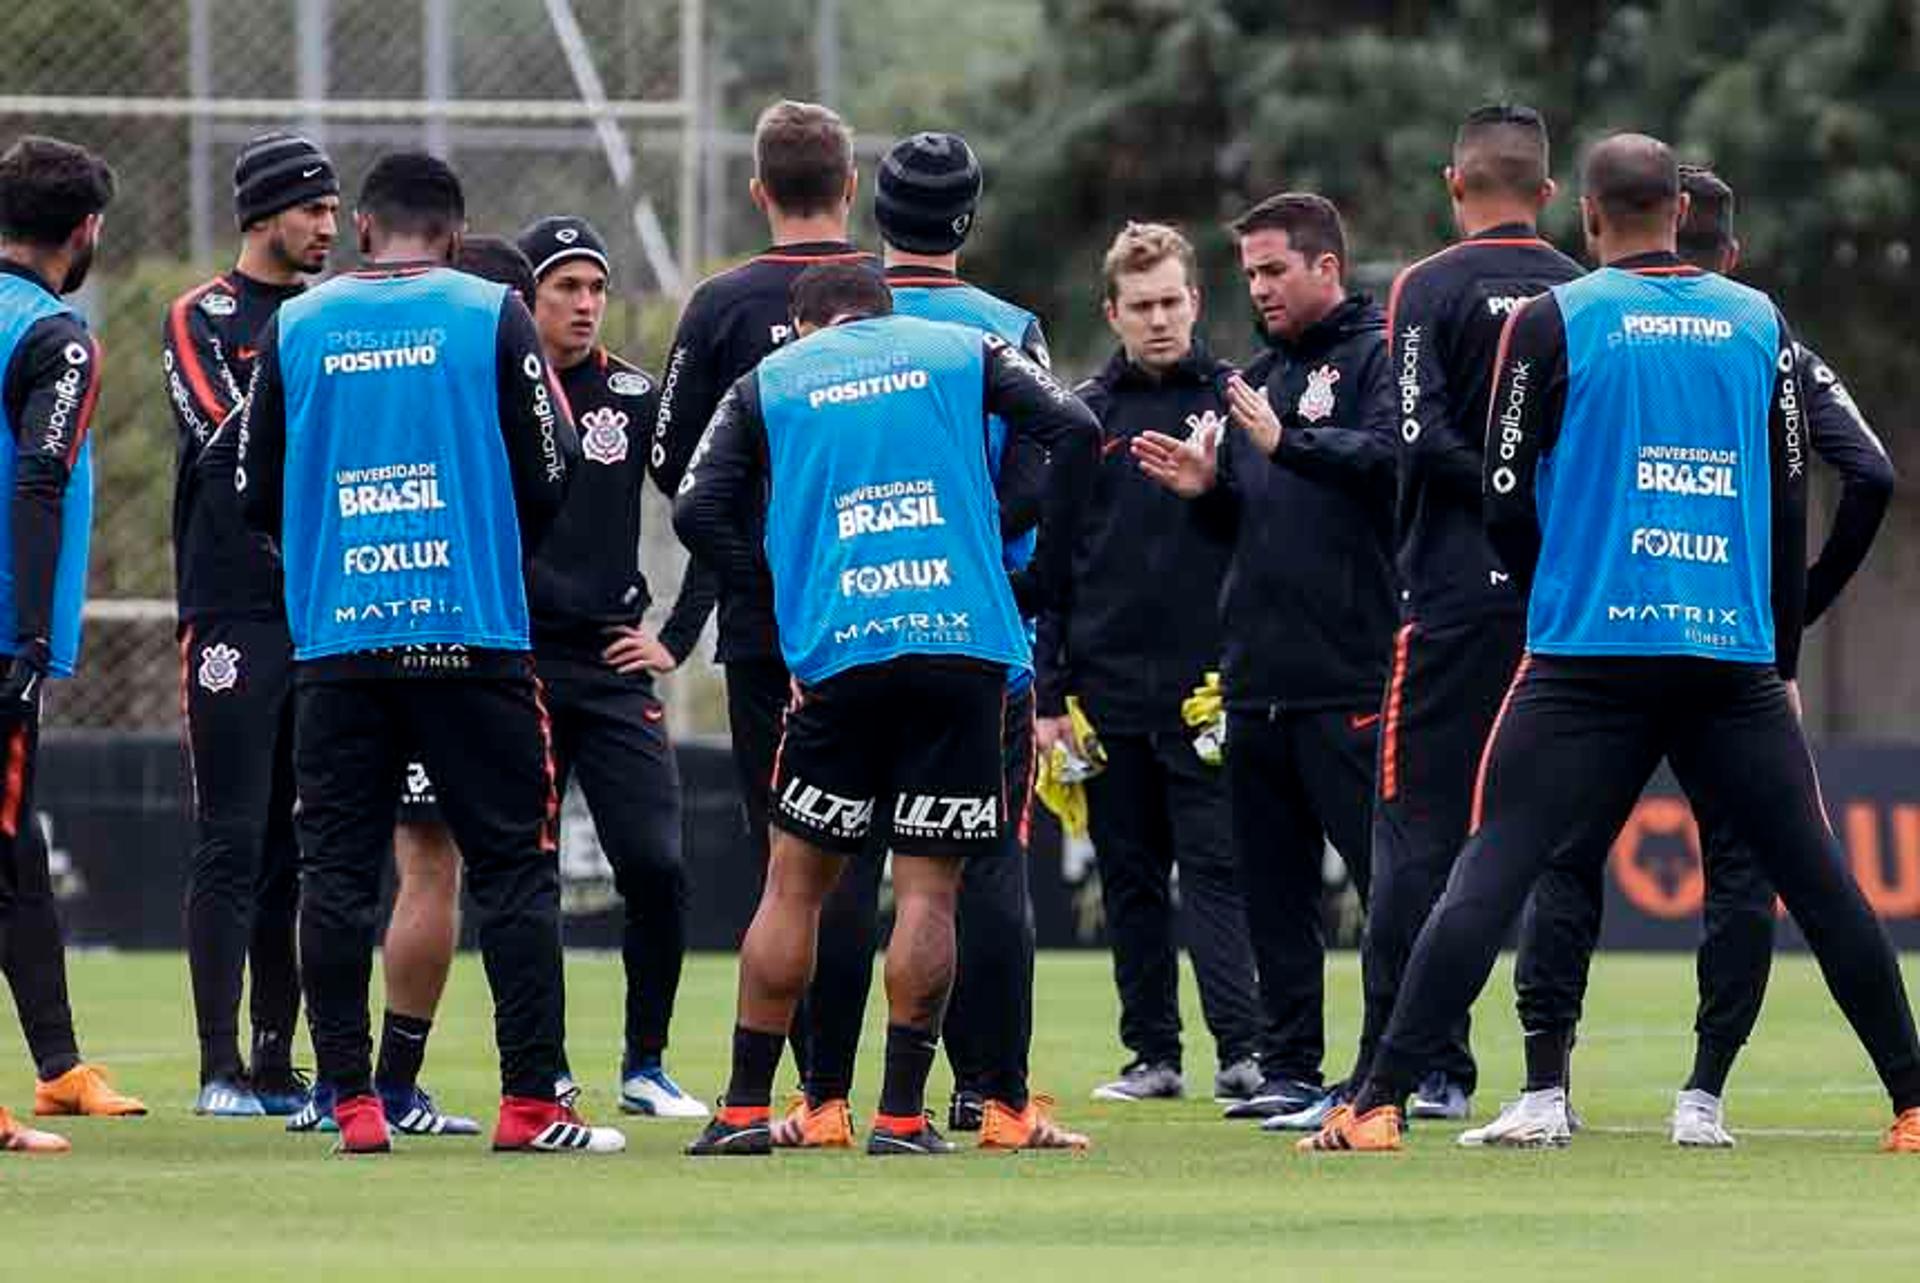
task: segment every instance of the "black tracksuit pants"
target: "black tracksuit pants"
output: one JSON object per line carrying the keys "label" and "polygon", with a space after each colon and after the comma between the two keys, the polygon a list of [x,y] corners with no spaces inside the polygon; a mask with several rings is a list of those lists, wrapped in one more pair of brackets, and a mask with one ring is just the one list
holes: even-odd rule
{"label": "black tracksuit pants", "polygon": [[[1474,780],[1481,752],[1525,645],[1525,617],[1500,615],[1433,628],[1410,620],[1396,633],[1393,668],[1382,710],[1377,796],[1372,829],[1372,876],[1363,949],[1365,1016],[1353,1081],[1362,1079],[1389,1018],[1414,940],[1443,889],[1467,835]],[[1472,1094],[1478,1081],[1464,1017],[1429,1072],[1441,1072]]]}
{"label": "black tracksuit pants", "polygon": [[290,635],[281,620],[236,618],[193,621],[181,633],[183,696],[196,839],[190,860],[185,900],[187,950],[201,1054],[201,1082],[239,1072],[238,1015],[244,973],[251,964],[250,1012],[257,1058],[289,1063],[300,995],[297,961],[298,848],[294,825],[292,657]]}
{"label": "black tracksuit pants", "polygon": [[1364,903],[1369,896],[1373,797],[1379,714],[1377,706],[1363,711],[1229,711],[1226,770],[1231,798],[1235,856],[1244,896],[1264,1015],[1259,1051],[1265,1076],[1319,1082],[1324,1051],[1324,846],[1329,839],[1344,860]]}
{"label": "black tracksuit pants", "polygon": [[1484,755],[1476,797],[1474,833],[1416,943],[1392,1018],[1373,1065],[1371,1091],[1397,1095],[1411,1089],[1484,985],[1506,932],[1555,851],[1587,851],[1589,861],[1602,859],[1663,755],[1687,791],[1727,818],[1733,836],[1748,846],[1798,922],[1842,1011],[1862,1042],[1899,1110],[1920,1104],[1920,1046],[1895,954],[1839,855],[1823,810],[1810,754],[1780,678],[1770,667],[1684,658],[1532,657],[1523,661]]}
{"label": "black tracksuit pants", "polygon": [[[1195,972],[1204,1016],[1222,1068],[1257,1055],[1261,1025],[1255,984],[1254,951],[1248,939],[1248,908],[1236,870],[1228,787],[1221,768],[1201,763],[1186,731],[1100,734],[1108,764],[1086,783],[1090,836],[1098,861],[1104,912],[1120,1003],[1120,1038],[1137,1062],[1182,1067],[1177,944],[1184,940]],[[1179,874],[1178,914],[1171,880],[1176,867]]]}
{"label": "black tracksuit pants", "polygon": [[[1034,763],[1032,737],[1033,701],[1031,691],[1007,698],[1002,730],[1005,814],[1000,850],[966,860],[957,903],[957,974],[941,1027],[957,1091],[969,1091],[1018,1109],[1027,1104],[1029,1057],[1032,1037],[1035,936],[1027,848]],[[886,840],[884,825],[876,825],[872,848],[848,864],[821,914],[815,974],[803,1009],[809,1023],[807,1089],[815,1101],[846,1096],[850,1091],[877,947],[878,902]]]}
{"label": "black tracksuit pants", "polygon": [[60,1075],[80,1062],[67,988],[64,947],[50,871],[49,851],[32,803],[39,730],[38,704],[21,709],[0,726],[0,969],[4,969],[36,1073],[44,1082]]}
{"label": "black tracksuit pants", "polygon": [[[1776,897],[1753,852],[1736,836],[1736,827],[1715,795],[1690,799],[1700,831],[1705,885],[1703,935],[1696,961],[1699,998],[1694,1029],[1700,1040],[1724,1049],[1728,1058],[1747,1041],[1758,1019],[1770,976],[1773,953]],[[1571,1031],[1579,1022],[1604,908],[1605,857],[1583,852],[1583,857],[1557,856],[1542,873],[1522,920],[1515,979],[1521,1028],[1530,1031]]]}
{"label": "black tracksuit pants", "polygon": [[564,796],[568,779],[576,775],[623,903],[622,957],[626,984],[625,1063],[659,1055],[666,1047],[686,949],[688,886],[681,846],[681,801],[677,766],[666,731],[663,709],[646,675],[622,675],[603,666],[541,659],[538,663],[550,715],[557,790]]}
{"label": "black tracksuit pants", "polygon": [[465,885],[477,909],[479,943],[493,998],[503,1094],[551,1100],[562,1053],[564,1013],[557,850],[557,801],[546,712],[529,664],[524,677],[449,676],[311,680],[296,672],[296,769],[303,862],[300,937],[310,1024],[320,1078],[344,1097],[371,1091],[371,1047],[367,1001],[381,885],[407,761],[423,761],[466,867]]}

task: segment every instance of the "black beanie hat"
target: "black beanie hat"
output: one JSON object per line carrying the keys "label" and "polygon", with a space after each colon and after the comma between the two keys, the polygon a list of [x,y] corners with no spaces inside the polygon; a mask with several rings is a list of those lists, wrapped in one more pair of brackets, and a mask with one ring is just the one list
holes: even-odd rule
{"label": "black beanie hat", "polygon": [[338,178],[330,158],[311,141],[293,133],[273,132],[249,140],[236,159],[233,176],[235,216],[242,229],[277,212],[325,196],[340,194]]}
{"label": "black beanie hat", "polygon": [[884,241],[909,253],[944,254],[957,250],[967,237],[982,185],[981,168],[965,139],[955,134],[923,132],[897,142],[883,158],[876,185],[875,217]]}
{"label": "black beanie hat", "polygon": [[540,219],[521,232],[517,238],[517,244],[532,266],[534,278],[537,282],[556,266],[573,259],[585,259],[596,264],[611,277],[611,272],[604,241],[588,221],[578,216],[558,215]]}

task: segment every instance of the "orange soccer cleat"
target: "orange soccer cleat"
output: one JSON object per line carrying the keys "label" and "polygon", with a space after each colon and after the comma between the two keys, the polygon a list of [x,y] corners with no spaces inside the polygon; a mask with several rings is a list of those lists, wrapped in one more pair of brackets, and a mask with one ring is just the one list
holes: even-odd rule
{"label": "orange soccer cleat", "polygon": [[1402,1147],[1402,1121],[1399,1108],[1389,1105],[1379,1106],[1361,1115],[1355,1115],[1350,1105],[1342,1104],[1329,1113],[1320,1130],[1296,1142],[1296,1150],[1303,1153],[1330,1152],[1399,1152]]}
{"label": "orange soccer cleat", "polygon": [[103,1067],[82,1063],[52,1080],[36,1083],[34,1113],[39,1116],[60,1116],[77,1115],[107,1117],[142,1116],[148,1112],[144,1102],[114,1090]]}
{"label": "orange soccer cleat", "polygon": [[795,1098],[786,1115],[773,1125],[771,1132],[772,1145],[776,1148],[810,1148],[849,1149],[853,1147],[854,1137],[849,1102],[844,1098],[827,1100],[814,1107],[803,1095]]}
{"label": "orange soccer cleat", "polygon": [[1913,1108],[1905,1111],[1897,1117],[1883,1139],[1881,1147],[1884,1153],[1920,1153],[1920,1108]]}
{"label": "orange soccer cleat", "polygon": [[70,1144],[64,1137],[27,1127],[19,1123],[5,1107],[0,1107],[0,1151],[30,1153],[64,1153],[70,1149]]}
{"label": "orange soccer cleat", "polygon": [[1058,1150],[1085,1151],[1091,1148],[1090,1139],[1085,1135],[1066,1130],[1051,1115],[1055,1102],[1050,1096],[1032,1096],[1025,1110],[1017,1111],[997,1100],[989,1099],[985,1104],[979,1148],[987,1150],[1013,1151],[1026,1150]]}

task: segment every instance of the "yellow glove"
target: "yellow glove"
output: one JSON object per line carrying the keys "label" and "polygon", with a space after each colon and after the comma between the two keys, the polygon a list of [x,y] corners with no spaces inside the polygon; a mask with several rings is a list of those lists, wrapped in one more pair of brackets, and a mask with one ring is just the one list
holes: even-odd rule
{"label": "yellow glove", "polygon": [[1226,719],[1224,705],[1224,694],[1219,671],[1210,671],[1205,674],[1205,680],[1181,705],[1183,723],[1197,730],[1193,742],[1197,756],[1207,765],[1218,766],[1224,759],[1226,744]]}
{"label": "yellow glove", "polygon": [[1066,702],[1074,736],[1082,751],[1076,755],[1066,744],[1057,744],[1039,761],[1035,789],[1043,805],[1058,818],[1064,831],[1070,836],[1085,837],[1088,831],[1088,808],[1083,782],[1104,768],[1106,755],[1093,726],[1076,697],[1069,696]]}

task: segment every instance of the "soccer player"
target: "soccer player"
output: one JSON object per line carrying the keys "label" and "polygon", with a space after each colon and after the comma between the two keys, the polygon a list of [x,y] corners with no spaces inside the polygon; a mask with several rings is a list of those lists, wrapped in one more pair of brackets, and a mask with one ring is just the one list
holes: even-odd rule
{"label": "soccer player", "polygon": [[251,391],[241,413],[236,480],[248,524],[280,545],[295,649],[296,767],[304,864],[300,948],[319,1077],[333,1091],[342,1152],[369,1153],[390,1149],[389,1128],[374,1088],[366,1004],[379,884],[407,760],[416,755],[432,774],[481,916],[479,939],[494,999],[503,1096],[492,1143],[497,1150],[614,1152],[625,1147],[617,1130],[590,1127],[555,1097],[564,1023],[554,783],[546,716],[531,663],[523,564],[558,513],[579,446],[527,310],[505,287],[451,270],[465,222],[462,187],[446,163],[420,152],[382,156],[364,180],[354,218],[367,269],[336,279],[285,305],[263,333]]}
{"label": "soccer player", "polygon": [[[114,1091],[100,1067],[82,1061],[67,993],[64,952],[46,844],[32,804],[41,694],[45,678],[72,676],[79,648],[93,504],[91,422],[101,380],[101,349],[64,296],[78,290],[88,275],[116,181],[108,165],[82,147],[29,134],[0,154],[0,404],[9,498],[7,522],[0,523],[0,649],[7,661],[0,683],[0,753],[6,758],[0,791],[0,957],[36,1069],[35,1114],[145,1114],[142,1102]],[[20,1125],[0,1107],[0,1149],[48,1152],[67,1149],[65,1139]]]}
{"label": "soccer player", "polygon": [[[207,475],[199,463],[221,424],[242,400],[253,369],[258,334],[282,303],[303,291],[305,277],[323,271],[336,234],[340,186],[331,160],[307,138],[271,132],[246,143],[233,166],[234,212],[243,242],[234,268],[186,291],[171,303],[163,323],[163,358],[178,444],[173,530],[183,694],[196,838],[188,870],[185,920],[200,1056],[197,1114],[224,1117],[295,1114],[309,1094],[290,1057],[300,1001],[295,934],[299,855],[293,825],[291,656],[278,568],[270,549],[247,536],[230,480]],[[251,969],[252,1064],[242,1059],[238,1039],[238,1008],[248,963]]]}
{"label": "soccer player", "polygon": [[[813,964],[820,908],[849,858],[863,849],[878,806],[890,809],[896,917],[886,965],[889,1012],[885,1074],[869,1154],[939,1154],[953,1149],[923,1115],[925,1086],[955,965],[954,910],[965,860],[1006,858],[1001,723],[1009,670],[1029,665],[1029,649],[1006,572],[988,459],[988,415],[1052,452],[1050,483],[1072,499],[1090,475],[1098,426],[1083,406],[1008,342],[973,328],[893,315],[887,285],[862,265],[818,265],[795,282],[793,313],[802,342],[769,357],[729,392],[693,459],[674,510],[680,537],[732,584],[771,581],[783,654],[797,683],[773,778],[775,841],[764,892],[743,946],[732,1074],[721,1110],[688,1151],[696,1155],[770,1154],[769,1097],[782,1043]],[[765,504],[764,549],[748,513]]]}
{"label": "soccer player", "polygon": [[[1475,762],[1524,646],[1524,603],[1486,541],[1481,516],[1480,459],[1495,349],[1506,318],[1522,301],[1582,274],[1581,267],[1540,239],[1536,219],[1553,195],[1546,124],[1530,107],[1497,104],[1470,112],[1457,132],[1445,180],[1461,240],[1401,272],[1390,294],[1388,313],[1398,430],[1397,553],[1401,606],[1382,718],[1373,841],[1373,876],[1364,943],[1365,1018],[1354,1074],[1362,1075],[1391,1009],[1413,940],[1444,885],[1466,834]],[[1464,1021],[1426,1072],[1409,1105],[1414,1117],[1465,1118],[1478,1078]],[[1316,1129],[1340,1093],[1331,1093],[1310,1109],[1272,1121],[1276,1129]]]}
{"label": "soccer player", "polygon": [[[1121,1006],[1120,1037],[1134,1059],[1096,1099],[1141,1100],[1183,1095],[1175,916],[1180,917],[1217,1057],[1215,1099],[1241,1100],[1259,1092],[1260,1015],[1244,899],[1235,873],[1227,790],[1221,766],[1202,761],[1181,718],[1181,703],[1217,664],[1222,641],[1218,601],[1231,550],[1187,503],[1140,475],[1124,445],[1145,431],[1177,432],[1182,439],[1223,430],[1230,415],[1224,385],[1232,370],[1194,336],[1200,307],[1193,248],[1176,229],[1154,223],[1128,223],[1104,257],[1105,317],[1121,344],[1103,369],[1075,390],[1101,420],[1104,450],[1088,509],[1065,533],[1074,551],[1071,579],[1040,619],[1036,654],[1040,752],[1074,739],[1065,697],[1078,696],[1106,751],[1106,767],[1084,786]],[[1178,916],[1171,880],[1178,867]]]}
{"label": "soccer player", "polygon": [[[373,1081],[391,1128],[415,1135],[463,1136],[480,1134],[478,1120],[444,1112],[418,1082],[437,1009],[449,976],[459,937],[460,853],[436,800],[432,781],[422,761],[408,761],[393,838],[396,888],[381,952],[385,1003]],[[530,264],[513,240],[492,235],[465,235],[453,264],[457,269],[507,287],[531,310],[535,287]],[[311,1105],[289,1122],[289,1130],[335,1131],[330,1092],[316,1089]]]}
{"label": "soccer player", "polygon": [[658,390],[650,376],[607,350],[599,341],[611,268],[598,231],[582,218],[556,215],[533,223],[517,238],[536,278],[534,317],[548,362],[556,371],[580,433],[583,459],[560,515],[528,570],[535,658],[551,717],[557,786],[563,795],[569,776],[577,773],[624,906],[622,951],[626,982],[625,1038],[620,1070],[620,1107],[625,1113],[703,1119],[710,1111],[676,1085],[663,1063],[685,949],[688,888],[681,850],[679,778],[653,679],[676,669],[695,646],[710,600],[687,590],[657,637],[640,622],[652,598],[639,563],[646,440],[657,413]]}
{"label": "soccer player", "polygon": [[[768,221],[772,244],[763,254],[703,282],[693,293],[679,321],[663,380],[649,458],[649,471],[664,494],[675,495],[689,459],[728,387],[792,336],[788,294],[795,279],[812,264],[878,262],[849,243],[848,228],[857,182],[851,130],[833,110],[815,104],[781,101],[761,112],[754,136],[755,171],[749,193]],[[731,747],[750,837],[758,851],[769,851],[768,820],[769,787],[791,679],[781,659],[772,604],[763,585],[721,584],[716,658],[725,667]],[[688,574],[702,574],[711,586],[713,573],[690,563]],[[804,1071],[804,1055],[796,1042],[795,1063]],[[795,1025],[795,1039],[803,1037],[804,1020]]]}
{"label": "soccer player", "polygon": [[[1757,1021],[1771,968],[1776,894],[1710,795],[1696,799],[1705,877],[1705,928],[1699,951],[1695,1057],[1691,1073],[1677,1096],[1669,1129],[1674,1144],[1723,1149],[1736,1143],[1725,1125],[1723,1094],[1734,1061]],[[1462,1144],[1563,1145],[1572,1136],[1567,1068],[1603,909],[1605,860],[1555,861],[1544,871],[1523,924],[1515,980],[1527,1056],[1525,1090],[1493,1124],[1462,1136]],[[1810,446],[1841,475],[1841,495],[1823,548],[1807,571],[1806,621],[1810,626],[1832,603],[1865,558],[1890,500],[1896,476],[1886,452],[1831,367],[1802,344],[1794,350]],[[1680,257],[1706,271],[1730,275],[1739,261],[1739,242],[1733,233],[1733,192],[1712,170],[1682,165],[1679,174],[1689,204],[1676,241]],[[1644,467],[1648,483],[1672,493],[1724,490],[1724,465],[1655,464]]]}
{"label": "soccer player", "polygon": [[1343,283],[1349,249],[1336,206],[1314,193],[1282,193],[1261,201],[1234,223],[1242,265],[1269,348],[1225,386],[1234,431],[1177,438],[1154,430],[1134,436],[1129,449],[1148,475],[1186,497],[1206,496],[1199,511],[1234,546],[1222,598],[1228,748],[1226,762],[1236,863],[1243,888],[1265,1019],[1259,1056],[1265,1081],[1253,1098],[1227,1106],[1229,1118],[1264,1118],[1298,1112],[1321,1100],[1324,1045],[1323,849],[1330,838],[1364,900],[1368,888],[1376,742],[1395,615],[1390,546],[1395,446],[1384,313]]}
{"label": "soccer player", "polygon": [[[1789,696],[1803,626],[1806,429],[1795,345],[1777,308],[1767,296],[1686,263],[1674,250],[1687,203],[1670,150],[1652,137],[1620,133],[1595,144],[1583,169],[1582,221],[1601,269],[1520,306],[1500,345],[1483,472],[1488,531],[1503,564],[1529,594],[1528,647],[1482,757],[1469,842],[1417,941],[1388,1027],[1353,1104],[1336,1107],[1302,1150],[1398,1150],[1404,1099],[1486,981],[1502,939],[1546,862],[1562,850],[1600,860],[1663,755],[1689,792],[1726,818],[1801,925],[1831,990],[1876,1067],[1897,1114],[1883,1147],[1920,1153],[1920,1047],[1895,954],[1832,845],[1809,752]],[[1723,470],[1709,487],[1663,487],[1640,465],[1682,462]]]}
{"label": "soccer player", "polygon": [[[982,1147],[998,1149],[1079,1149],[1087,1139],[1060,1127],[1029,1089],[1034,938],[1025,838],[1033,769],[1032,675],[1027,669],[1010,672],[1002,726],[1003,793],[1007,816],[1001,857],[967,862],[957,903],[958,973],[941,1028],[956,1082],[947,1117],[951,1130],[980,1132]],[[881,162],[874,206],[895,313],[966,325],[1015,345],[1040,367],[1050,364],[1041,326],[1033,314],[967,283],[958,276],[958,254],[973,224],[983,179],[978,161],[962,136],[944,133],[920,133],[898,141]],[[800,1016],[808,1022],[806,1097],[774,1130],[775,1146],[838,1147],[853,1144],[848,1100],[871,977],[879,886],[889,832],[876,824],[866,857],[853,862],[823,909],[815,974]],[[1045,460],[1026,443],[1009,451],[1005,424],[996,418],[988,421],[989,470],[996,483],[1005,566],[1019,576],[1031,562]]]}

